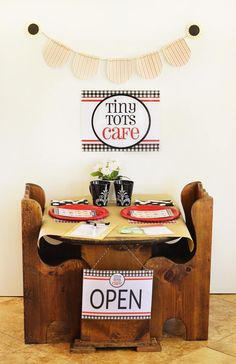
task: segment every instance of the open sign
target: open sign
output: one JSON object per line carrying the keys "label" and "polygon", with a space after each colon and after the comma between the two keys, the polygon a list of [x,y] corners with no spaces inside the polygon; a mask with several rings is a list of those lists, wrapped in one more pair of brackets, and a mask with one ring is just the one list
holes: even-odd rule
{"label": "open sign", "polygon": [[152,291],[153,277],[153,270],[125,271],[103,271],[87,270],[87,269],[83,271],[83,286],[82,309],[82,318],[91,319],[151,319],[151,314]]}

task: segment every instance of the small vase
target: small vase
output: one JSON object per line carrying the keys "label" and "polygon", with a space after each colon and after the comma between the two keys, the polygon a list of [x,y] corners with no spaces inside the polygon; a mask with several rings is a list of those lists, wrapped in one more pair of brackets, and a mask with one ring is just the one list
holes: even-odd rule
{"label": "small vase", "polygon": [[115,192],[114,181],[110,181],[110,186],[108,200],[108,204],[112,204],[116,203],[116,196]]}

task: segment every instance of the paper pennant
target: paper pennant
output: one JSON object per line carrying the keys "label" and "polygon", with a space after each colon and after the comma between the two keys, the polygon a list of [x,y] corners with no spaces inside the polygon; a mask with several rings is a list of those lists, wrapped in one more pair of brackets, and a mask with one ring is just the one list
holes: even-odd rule
{"label": "paper pennant", "polygon": [[48,41],[43,51],[43,55],[44,59],[48,66],[52,67],[56,67],[64,65],[68,61],[70,54],[71,50],[60,44],[52,40],[48,40]]}
{"label": "paper pennant", "polygon": [[[129,80],[133,72],[136,72],[138,76],[147,79],[151,79],[158,76],[162,70],[162,61],[160,55],[162,53],[166,62],[173,66],[184,66],[189,60],[191,55],[191,51],[184,38],[179,39],[166,46],[160,51],[153,52],[136,58],[118,59],[104,59],[97,57],[76,52],[56,41],[48,37],[44,34],[48,40],[43,52],[44,59],[48,66],[53,67],[58,67],[64,65],[69,60],[70,56],[73,56],[71,66],[73,74],[79,79],[84,80],[91,78],[96,75],[100,62],[105,60],[107,78],[114,83],[123,83]],[[194,25],[195,34],[197,32],[196,25]]]}
{"label": "paper pennant", "polygon": [[157,52],[138,58],[136,61],[136,68],[137,74],[143,78],[150,79],[156,77],[160,74],[162,68],[162,64],[159,53]]}
{"label": "paper pennant", "polygon": [[78,78],[82,80],[91,78],[96,75],[98,68],[100,60],[97,58],[80,54],[79,53],[75,53],[75,54],[72,61],[72,71],[74,75]]}
{"label": "paper pennant", "polygon": [[127,81],[130,77],[132,73],[132,60],[122,60],[116,59],[118,60],[108,60],[107,63],[107,76],[110,81],[117,83],[122,83]]}
{"label": "paper pennant", "polygon": [[171,65],[176,66],[182,66],[186,64],[189,60],[190,59],[191,51],[186,42],[185,39],[180,39],[172,43],[163,49],[163,53],[167,62]]}

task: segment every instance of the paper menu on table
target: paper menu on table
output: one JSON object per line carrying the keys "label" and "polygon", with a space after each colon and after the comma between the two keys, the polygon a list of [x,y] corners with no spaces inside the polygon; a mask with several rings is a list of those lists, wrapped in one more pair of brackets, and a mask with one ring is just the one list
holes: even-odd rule
{"label": "paper menu on table", "polygon": [[93,210],[88,210],[80,209],[82,210],[77,209],[77,210],[72,209],[68,209],[60,208],[56,207],[58,208],[54,208],[53,211],[55,214],[66,217],[77,218],[82,217],[80,218],[92,217],[96,215],[96,212]]}
{"label": "paper menu on table", "polygon": [[102,239],[107,236],[110,232],[116,225],[110,224],[112,225],[99,224],[95,225],[91,224],[87,224],[83,222],[81,222],[71,229],[65,234],[65,236],[70,237],[74,237],[92,239]]}
{"label": "paper menu on table", "polygon": [[124,226],[120,229],[120,233],[123,234],[131,234],[139,236],[140,235],[148,235],[157,236],[166,235],[170,235],[174,234],[173,231],[164,226],[156,225],[154,226]]}
{"label": "paper menu on table", "polygon": [[130,215],[131,217],[140,218],[163,218],[171,216],[173,216],[173,211],[170,209],[163,209],[161,210],[132,210],[130,211]]}
{"label": "paper menu on table", "polygon": [[164,226],[149,226],[147,227],[142,227],[143,232],[144,230],[145,235],[152,235],[156,236],[165,235],[170,235],[174,233],[171,230]]}

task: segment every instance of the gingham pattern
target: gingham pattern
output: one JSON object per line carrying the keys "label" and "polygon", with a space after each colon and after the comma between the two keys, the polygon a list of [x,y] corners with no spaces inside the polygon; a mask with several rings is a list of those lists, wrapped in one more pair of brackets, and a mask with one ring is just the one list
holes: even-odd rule
{"label": "gingham pattern", "polygon": [[124,94],[129,95],[140,98],[159,98],[160,96],[160,91],[158,90],[150,91],[152,90],[83,90],[82,93],[82,98],[103,98],[114,95],[115,94]]}
{"label": "gingham pattern", "polygon": [[54,222],[59,223],[77,223],[78,225],[78,221],[76,220],[77,221],[67,220],[57,219],[53,219]]}
{"label": "gingham pattern", "polygon": [[84,269],[83,271],[83,275],[86,276],[91,276],[106,277],[110,277],[114,274],[119,273],[123,275],[125,277],[152,277],[153,275],[153,270],[98,270],[88,269]]}
{"label": "gingham pattern", "polygon": [[98,144],[83,143],[82,146],[82,151],[87,152],[134,152],[138,151],[139,152],[154,152],[159,151],[159,143],[153,144],[139,144],[129,148],[113,148],[103,144],[97,145]]}
{"label": "gingham pattern", "polygon": [[141,316],[140,314],[140,317],[134,316],[111,316],[113,315],[105,316],[101,316],[87,315],[81,315],[82,320],[83,319],[87,319],[104,320],[144,320],[151,319],[151,314],[149,315]]}
{"label": "gingham pattern", "polygon": [[[128,223],[133,224],[143,224],[141,225],[146,224],[148,225],[153,224],[157,224],[156,220],[155,222],[144,222],[144,221],[130,220],[129,218]],[[161,226],[167,224],[174,224],[178,221],[174,220],[170,220],[170,221],[161,222],[159,223]]]}
{"label": "gingham pattern", "polygon": [[[53,218],[54,222],[61,223],[77,223],[78,225],[78,220],[68,220],[58,219],[54,218],[54,220]],[[96,219],[96,222],[102,221],[103,223],[103,218],[99,219]]]}

